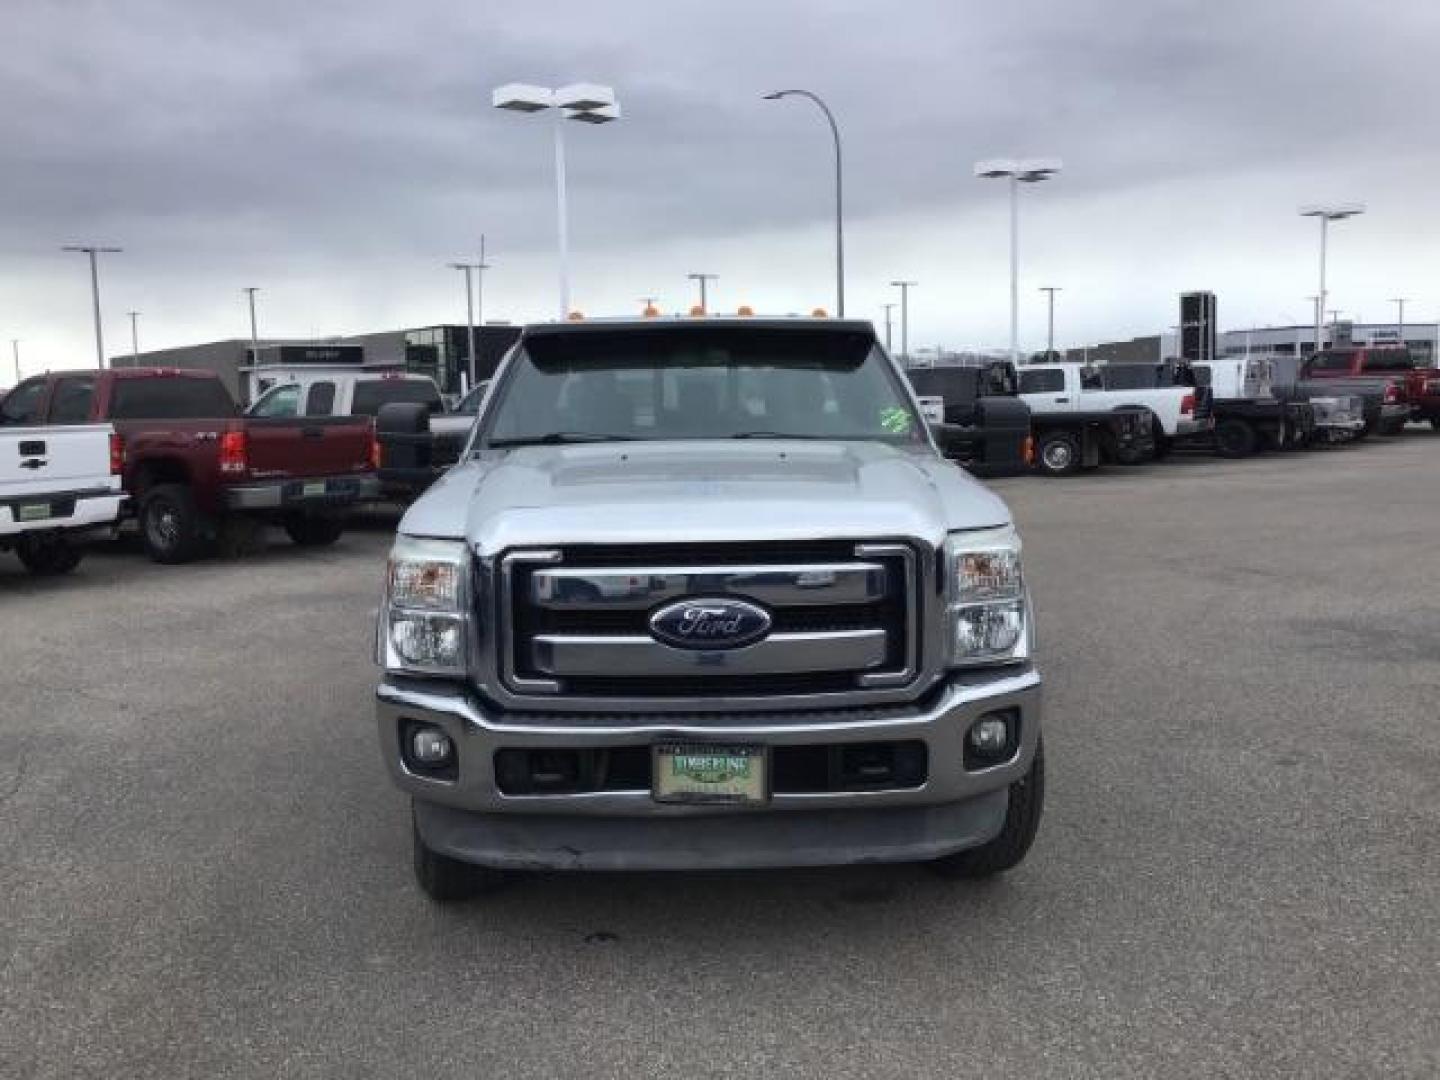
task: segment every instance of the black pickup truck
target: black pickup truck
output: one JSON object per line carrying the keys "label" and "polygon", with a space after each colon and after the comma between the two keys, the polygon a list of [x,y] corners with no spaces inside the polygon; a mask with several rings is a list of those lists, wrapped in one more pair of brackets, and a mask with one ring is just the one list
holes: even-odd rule
{"label": "black pickup truck", "polygon": [[933,427],[942,452],[978,475],[999,475],[1033,468],[1047,475],[1064,475],[1097,467],[1104,461],[1146,460],[1153,451],[1149,412],[1143,408],[1035,414],[1019,396],[1019,380],[1015,367],[1007,361],[995,361],[979,367],[912,368],[907,373],[918,397],[943,399],[943,421]]}

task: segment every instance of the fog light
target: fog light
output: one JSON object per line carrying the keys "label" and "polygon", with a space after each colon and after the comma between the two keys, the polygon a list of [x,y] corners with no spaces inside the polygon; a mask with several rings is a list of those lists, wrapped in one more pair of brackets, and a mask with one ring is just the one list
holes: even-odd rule
{"label": "fog light", "polygon": [[449,737],[437,728],[423,727],[414,731],[411,737],[411,754],[416,763],[423,766],[432,767],[444,765],[451,760],[454,750],[453,745]]}
{"label": "fog light", "polygon": [[987,757],[997,757],[1003,754],[1009,745],[1009,725],[1004,717],[990,713],[971,724],[971,745],[977,754]]}

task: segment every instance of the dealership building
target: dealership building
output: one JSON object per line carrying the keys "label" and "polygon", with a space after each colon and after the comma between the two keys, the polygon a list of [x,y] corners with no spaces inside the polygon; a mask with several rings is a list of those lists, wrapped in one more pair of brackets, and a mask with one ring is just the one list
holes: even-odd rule
{"label": "dealership building", "polygon": [[[111,367],[153,366],[216,372],[236,400],[248,405],[245,374],[257,367],[306,364],[354,366],[358,368],[408,372],[432,377],[446,395],[459,395],[468,383],[468,326],[448,324],[321,339],[261,339],[254,351],[249,339],[233,339],[111,357]],[[482,380],[491,376],[503,355],[521,334],[518,325],[489,323],[476,327],[476,377]]]}

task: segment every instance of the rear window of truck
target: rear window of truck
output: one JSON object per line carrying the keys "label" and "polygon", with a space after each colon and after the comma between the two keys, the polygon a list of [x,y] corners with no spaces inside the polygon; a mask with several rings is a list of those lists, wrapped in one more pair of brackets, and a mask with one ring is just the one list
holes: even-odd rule
{"label": "rear window of truck", "polygon": [[1043,370],[1022,370],[1019,374],[1020,390],[1021,394],[1032,393],[1062,392],[1065,388],[1065,379],[1063,371],[1055,369]]}
{"label": "rear window of truck", "polygon": [[218,380],[184,377],[117,378],[112,387],[109,412],[110,418],[115,420],[202,419],[235,416],[238,409],[224,387]]}
{"label": "rear window of truck", "polygon": [[356,382],[354,386],[351,413],[355,415],[375,416],[382,405],[396,403],[427,405],[432,414],[443,412],[443,406],[438,392],[434,385],[427,381],[411,379],[371,379]]}
{"label": "rear window of truck", "polygon": [[1363,363],[1363,371],[1380,371],[1391,372],[1412,370],[1416,367],[1413,356],[1408,349],[1385,349],[1366,351]]}
{"label": "rear window of truck", "polygon": [[941,396],[947,404],[972,401],[976,396],[977,375],[972,371],[959,370],[920,369],[907,371],[907,376],[917,396]]}

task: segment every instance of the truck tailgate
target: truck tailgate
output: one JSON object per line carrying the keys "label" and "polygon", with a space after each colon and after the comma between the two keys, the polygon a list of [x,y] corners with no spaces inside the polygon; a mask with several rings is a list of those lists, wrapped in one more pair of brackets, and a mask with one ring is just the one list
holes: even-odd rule
{"label": "truck tailgate", "polygon": [[367,417],[313,417],[309,418],[247,418],[240,422],[246,430],[249,471],[255,477],[289,477],[298,478],[328,476],[368,471],[370,467],[373,421]]}
{"label": "truck tailgate", "polygon": [[110,424],[95,425],[0,429],[0,497],[7,498],[44,493],[69,492],[97,489],[118,489],[118,477],[112,478],[110,466]]}

